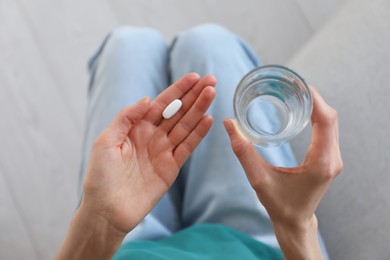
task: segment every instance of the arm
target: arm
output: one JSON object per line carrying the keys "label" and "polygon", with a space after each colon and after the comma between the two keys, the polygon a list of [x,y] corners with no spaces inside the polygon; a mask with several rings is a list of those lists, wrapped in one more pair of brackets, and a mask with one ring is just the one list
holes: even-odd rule
{"label": "arm", "polygon": [[284,223],[278,223],[273,220],[273,225],[276,237],[283,252],[285,259],[323,259],[318,238],[318,228],[317,219],[314,214],[313,217],[304,223],[296,223],[292,224]]}
{"label": "arm", "polygon": [[317,233],[318,227],[315,211],[320,201],[333,180],[342,170],[343,166],[340,153],[339,145],[337,113],[334,109],[327,105],[315,89],[311,87],[314,101],[313,111],[311,120],[313,128],[312,141],[303,164],[294,168],[275,167],[267,163],[256,151],[252,144],[240,133],[233,120],[225,120],[224,124],[230,138],[233,150],[240,161],[250,182],[260,201],[266,209],[272,221],[276,236],[286,259],[322,259]]}
{"label": "arm", "polygon": [[115,229],[106,219],[87,211],[82,204],[76,212],[69,227],[68,233],[62,245],[57,253],[56,259],[110,259],[120,246],[126,234],[125,232]]}
{"label": "arm", "polygon": [[[82,202],[71,223],[64,241],[57,253],[56,259],[110,259],[120,246],[126,234],[136,227],[153,208],[168,190],[176,178],[180,169],[192,152],[205,136],[211,127],[213,119],[205,114],[215,96],[215,78],[209,75],[199,80],[199,75],[191,73],[178,80],[163,92],[152,102],[147,98],[119,112],[109,126],[95,141],[83,187],[83,197]],[[182,100],[183,106],[171,119],[162,119],[162,113],[166,106],[178,97]]]}

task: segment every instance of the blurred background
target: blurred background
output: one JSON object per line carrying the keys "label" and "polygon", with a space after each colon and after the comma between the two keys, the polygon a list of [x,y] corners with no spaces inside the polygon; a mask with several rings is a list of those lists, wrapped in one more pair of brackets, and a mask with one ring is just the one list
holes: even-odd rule
{"label": "blurred background", "polygon": [[[390,259],[388,244],[390,240],[390,175],[390,115],[390,0],[148,0],[0,0],[0,259],[51,259],[62,240],[77,203],[77,186],[88,77],[86,66],[87,60],[108,32],[117,26],[126,24],[153,27],[161,31],[168,41],[178,32],[196,24],[208,22],[218,23],[239,34],[252,45],[264,63],[280,64],[289,66],[318,88],[325,100],[339,111],[341,146],[345,167],[324,199],[318,211],[320,227],[332,259]],[[292,144],[299,160],[303,160],[310,135],[309,127]]]}

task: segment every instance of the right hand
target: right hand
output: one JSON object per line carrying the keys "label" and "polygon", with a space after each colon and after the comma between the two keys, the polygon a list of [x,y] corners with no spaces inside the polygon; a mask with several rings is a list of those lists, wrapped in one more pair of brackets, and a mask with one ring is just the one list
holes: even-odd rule
{"label": "right hand", "polygon": [[[87,174],[84,181],[84,190],[82,202],[73,219],[65,239],[57,253],[56,259],[110,259],[114,254],[121,244],[126,234],[141,222],[168,190],[176,178],[180,169],[192,152],[205,136],[211,127],[213,121],[212,117],[205,114],[215,96],[215,89],[216,79],[212,76],[207,76],[200,79],[199,74],[191,73],[184,76],[165,90],[152,102],[147,98],[140,101],[124,109],[118,113],[111,123],[95,141],[91,155]],[[182,99],[183,105],[179,111],[170,119],[161,118],[163,110],[175,99]]]}
{"label": "right hand", "polygon": [[338,123],[337,112],[326,103],[315,89],[311,87],[314,101],[312,117],[312,141],[308,149],[306,157],[302,165],[294,168],[285,168],[272,166],[263,159],[257,152],[251,143],[240,133],[234,120],[228,119],[224,121],[225,128],[229,135],[234,152],[240,161],[253,188],[256,192],[260,201],[266,209],[274,225],[282,223],[285,226],[296,226],[303,225],[316,219],[314,213],[320,201],[334,178],[342,171],[343,165],[340,152],[339,145]]}
{"label": "right hand", "polygon": [[[118,113],[111,123],[95,141],[91,155],[87,174],[84,181],[84,191],[83,198],[80,208],[103,219],[116,229],[126,234],[134,228],[153,208],[172,185],[178,174],[180,169],[192,152],[205,136],[211,127],[213,121],[212,117],[205,114],[215,96],[215,89],[216,79],[210,75],[202,78],[195,72],[184,76],[165,90],[151,103],[148,99],[144,99]],[[180,110],[170,119],[161,118],[163,110],[175,99],[182,99],[183,105]]]}

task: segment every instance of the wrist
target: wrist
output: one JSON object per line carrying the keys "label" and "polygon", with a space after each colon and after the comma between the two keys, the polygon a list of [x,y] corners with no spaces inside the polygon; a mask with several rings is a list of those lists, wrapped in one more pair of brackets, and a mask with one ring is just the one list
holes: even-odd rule
{"label": "wrist", "polygon": [[314,214],[310,217],[305,219],[276,219],[276,220],[271,218],[272,222],[273,225],[275,229],[279,229],[289,233],[306,233],[312,230],[317,230],[318,228],[318,222],[316,217]]}
{"label": "wrist", "polygon": [[288,222],[273,222],[273,225],[277,239],[283,252],[284,256],[286,260],[291,259],[323,259],[319,243],[318,236],[318,223],[317,219],[315,215],[310,218],[302,221]]}
{"label": "wrist", "polygon": [[102,215],[88,209],[81,204],[75,215],[75,221],[79,222],[79,225],[83,226],[87,232],[91,232],[95,235],[99,235],[107,239],[121,240],[125,237],[128,232],[120,230],[113,225],[107,218]]}
{"label": "wrist", "polygon": [[76,212],[69,227],[69,231],[63,244],[59,250],[56,259],[110,259],[115,253],[120,246],[126,234],[126,233],[119,230],[112,226],[110,222],[103,217],[87,209],[81,205],[79,209]]}

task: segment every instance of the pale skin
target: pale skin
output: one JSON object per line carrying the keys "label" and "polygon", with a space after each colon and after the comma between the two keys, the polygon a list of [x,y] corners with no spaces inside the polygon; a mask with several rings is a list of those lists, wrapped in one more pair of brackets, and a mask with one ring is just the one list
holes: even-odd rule
{"label": "pale skin", "polygon": [[[146,98],[131,106],[120,111],[109,126],[95,141],[87,173],[85,178],[83,199],[71,222],[65,239],[57,253],[56,259],[110,259],[120,246],[126,234],[139,224],[142,220],[153,208],[172,185],[184,163],[209,131],[213,122],[212,117],[205,114],[216,94],[216,79],[212,76],[199,77],[197,73],[190,73],[181,78],[152,101]],[[322,259],[317,236],[317,220],[314,213],[319,202],[334,178],[343,169],[338,144],[337,113],[325,103],[313,87],[314,96],[314,109],[312,118],[313,130],[313,139],[305,161],[300,167],[290,169],[274,167],[265,162],[246,138],[240,134],[234,120],[230,119],[225,120],[224,124],[231,141],[233,149],[241,163],[252,186],[271,217],[278,240],[286,259]],[[161,113],[168,104],[176,98],[182,99],[183,105],[177,114],[168,120],[162,118]]]}
{"label": "pale skin", "polygon": [[279,243],[286,259],[322,259],[317,233],[318,227],[315,211],[320,201],[335,177],[342,171],[343,165],[339,148],[338,119],[337,112],[326,103],[314,88],[310,86],[314,102],[311,120],[312,126],[312,140],[303,163],[299,166],[294,168],[287,168],[275,167],[267,163],[255,150],[252,144],[240,134],[234,120],[228,119],[223,122],[230,138],[233,150],[240,161],[253,188],[256,192],[260,201],[264,206],[270,216]]}

